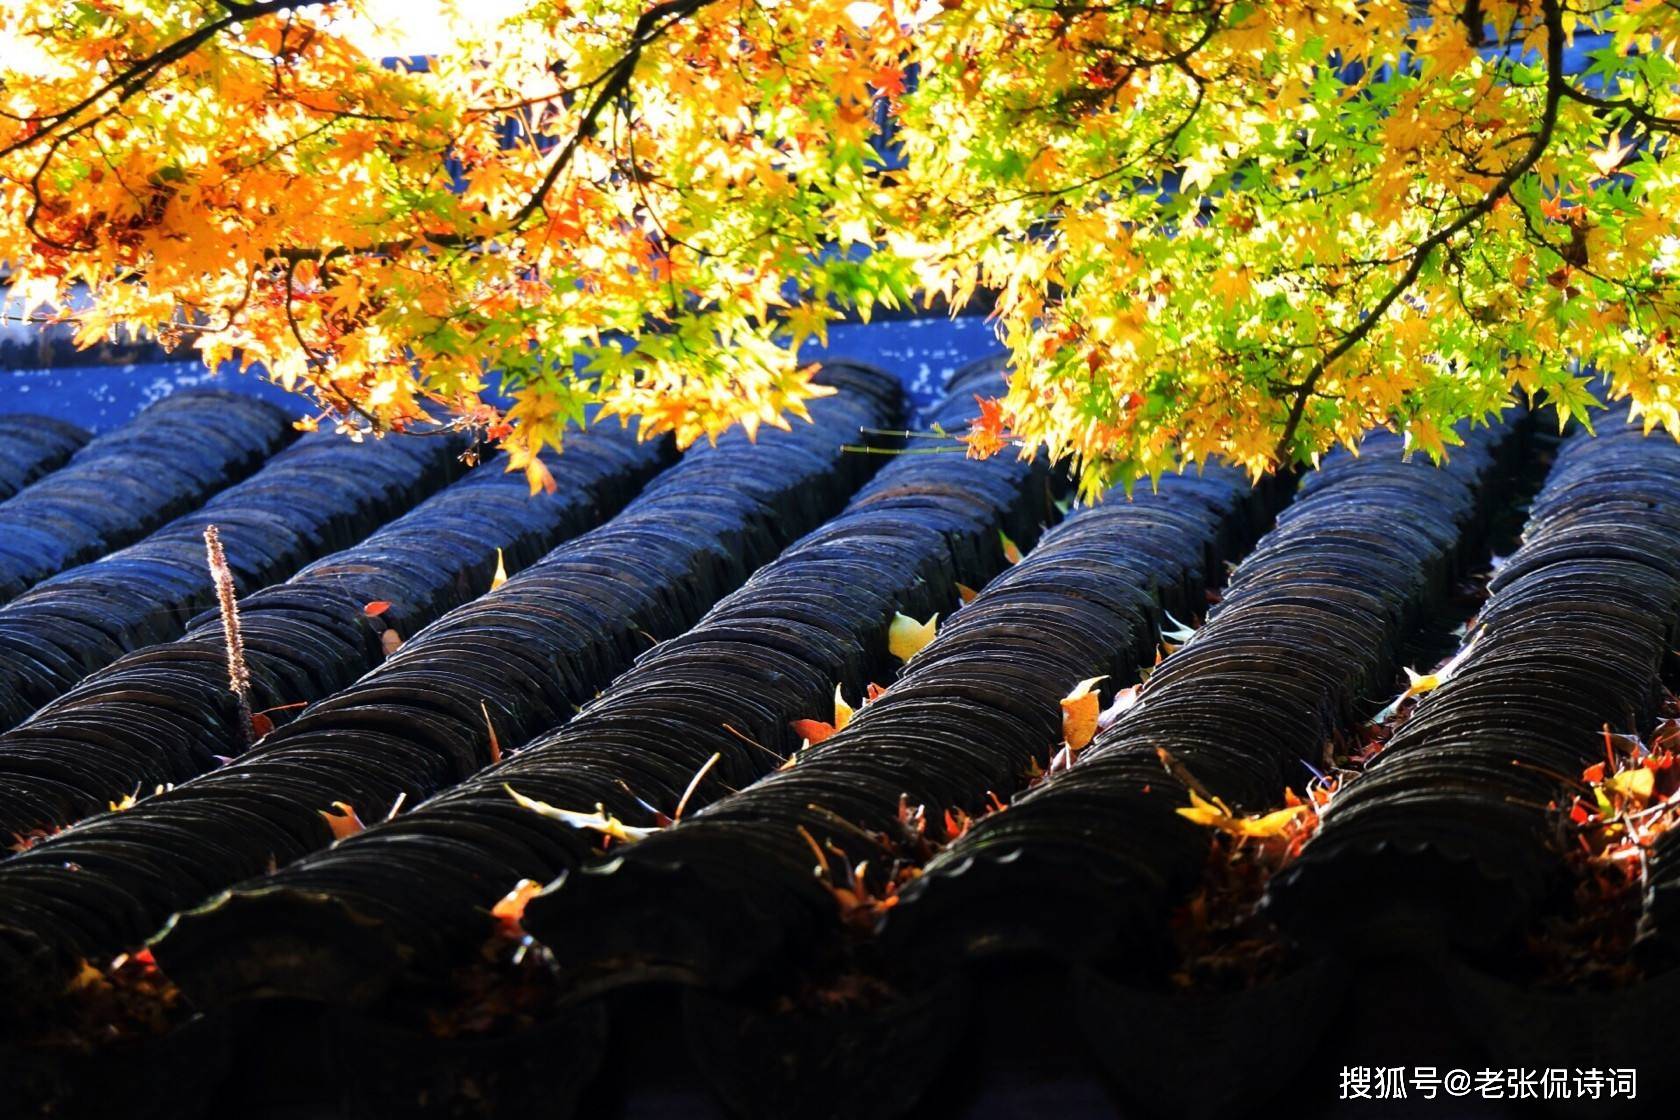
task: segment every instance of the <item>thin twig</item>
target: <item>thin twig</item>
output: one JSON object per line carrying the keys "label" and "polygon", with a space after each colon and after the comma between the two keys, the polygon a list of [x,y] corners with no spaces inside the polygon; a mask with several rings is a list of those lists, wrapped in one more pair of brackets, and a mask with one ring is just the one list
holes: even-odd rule
{"label": "thin twig", "polygon": [[716,752],[709,759],[696,773],[682,795],[672,815],[673,822],[680,821],[692,796],[708,772],[720,761],[722,756],[721,752]]}

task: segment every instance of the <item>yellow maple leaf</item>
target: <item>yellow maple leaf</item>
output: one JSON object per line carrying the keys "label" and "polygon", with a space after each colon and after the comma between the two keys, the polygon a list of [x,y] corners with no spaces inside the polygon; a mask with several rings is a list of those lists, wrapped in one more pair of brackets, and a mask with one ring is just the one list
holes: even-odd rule
{"label": "yellow maple leaf", "polygon": [[1061,701],[1063,738],[1070,750],[1076,753],[1088,745],[1095,736],[1100,712],[1100,695],[1093,687],[1107,677],[1099,676],[1080,681]]}
{"label": "yellow maple leaf", "polygon": [[896,612],[888,630],[888,648],[890,653],[902,662],[909,660],[935,637],[938,616],[937,612],[925,622],[919,622],[901,612]]}
{"label": "yellow maple leaf", "polygon": [[1588,154],[1589,161],[1601,176],[1608,177],[1614,173],[1634,146],[1632,142],[1619,144],[1612,140],[1604,149]]}
{"label": "yellow maple leaf", "polygon": [[520,794],[509,785],[504,784],[504,788],[521,807],[577,828],[595,831],[621,842],[628,843],[642,839],[660,830],[656,828],[629,826],[606,811],[603,805],[597,804],[595,813],[567,810]]}
{"label": "yellow maple leaf", "polygon": [[1312,812],[1312,806],[1304,802],[1257,816],[1236,816],[1220,798],[1205,799],[1194,790],[1189,790],[1191,805],[1177,809],[1177,814],[1197,824],[1218,829],[1239,837],[1261,839],[1281,836],[1303,816]]}
{"label": "yellow maple leaf", "polygon": [[1282,835],[1302,817],[1312,811],[1312,807],[1305,802],[1258,816],[1236,818],[1233,824],[1237,835],[1252,838],[1268,838]]}
{"label": "yellow maple leaf", "polygon": [[849,725],[855,713],[854,709],[844,700],[841,687],[837,684],[834,693],[834,711],[833,728],[837,731]]}
{"label": "yellow maple leaf", "polygon": [[1606,786],[1622,797],[1642,803],[1650,799],[1655,789],[1655,773],[1643,765],[1614,774],[1605,782]]}
{"label": "yellow maple leaf", "polygon": [[1177,814],[1195,823],[1211,827],[1222,827],[1233,818],[1231,812],[1219,797],[1209,799],[1202,797],[1195,789],[1189,791],[1191,806],[1175,809]]}
{"label": "yellow maple leaf", "polygon": [[1407,667],[1405,673],[1408,679],[1408,686],[1403,695],[1408,697],[1422,695],[1432,691],[1443,683],[1443,676],[1439,673],[1419,674]]}
{"label": "yellow maple leaf", "polygon": [[1247,269],[1243,267],[1228,267],[1217,270],[1210,286],[1210,290],[1219,297],[1227,311],[1232,310],[1237,302],[1248,295],[1251,289],[1251,284]]}
{"label": "yellow maple leaf", "polygon": [[783,319],[791,338],[791,346],[798,347],[813,337],[826,346],[828,341],[827,325],[840,314],[825,304],[812,301],[801,304],[789,310]]}
{"label": "yellow maple leaf", "polygon": [[66,991],[73,992],[96,986],[108,986],[109,982],[104,973],[85,959],[80,962],[76,973],[66,982]]}

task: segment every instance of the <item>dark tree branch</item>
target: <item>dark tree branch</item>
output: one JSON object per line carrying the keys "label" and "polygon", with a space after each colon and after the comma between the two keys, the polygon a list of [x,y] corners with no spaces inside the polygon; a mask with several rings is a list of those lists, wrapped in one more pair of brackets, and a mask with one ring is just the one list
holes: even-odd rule
{"label": "dark tree branch", "polygon": [[538,211],[584,139],[593,135],[600,114],[627,91],[643,50],[657,40],[672,26],[710,4],[714,0],[665,0],[643,13],[636,23],[629,43],[617,62],[605,72],[604,79],[585,109],[576,128],[557,154],[552,164],[532,195],[507,223],[508,230],[516,230]]}
{"label": "dark tree branch", "polygon": [[0,158],[25,149],[54,136],[57,131],[75,120],[110,94],[116,93],[118,106],[127,101],[145,88],[148,82],[166,67],[186,57],[233,25],[258,17],[331,2],[331,0],[277,0],[263,4],[229,3],[224,1],[219,5],[229,14],[202,26],[128,67],[80,100],[60,111],[17,119],[41,124],[40,128],[0,149]]}
{"label": "dark tree branch", "polygon": [[1293,444],[1307,404],[1327,370],[1371,334],[1381,322],[1388,309],[1416,282],[1430,257],[1459,234],[1484,218],[1537,162],[1551,144],[1560,105],[1570,88],[1564,66],[1565,33],[1561,0],[1541,0],[1547,36],[1547,77],[1544,103],[1538,128],[1528,149],[1478,202],[1464,209],[1455,220],[1435,231],[1415,248],[1405,272],[1346,334],[1314,363],[1296,389],[1286,423],[1272,456],[1280,465],[1292,458]]}
{"label": "dark tree branch", "polygon": [[[547,171],[525,203],[502,225],[501,233],[516,232],[543,207],[545,201],[583,142],[595,134],[602,113],[626,94],[643,51],[676,24],[711,4],[714,0],[666,0],[646,10],[638,20],[622,55],[609,67],[584,87],[595,90],[570,137],[558,150]],[[278,250],[272,255],[283,260],[329,259],[351,253],[382,254],[401,251],[416,245],[417,238],[409,238],[356,248],[340,247],[326,251],[298,248]],[[467,248],[482,242],[488,234],[425,236],[424,244],[438,248]]]}
{"label": "dark tree branch", "polygon": [[1603,99],[1587,93],[1565,83],[1562,94],[1569,99],[1603,112],[1625,112],[1630,119],[1654,131],[1680,135],[1680,119],[1661,116],[1630,98],[1616,99]]}

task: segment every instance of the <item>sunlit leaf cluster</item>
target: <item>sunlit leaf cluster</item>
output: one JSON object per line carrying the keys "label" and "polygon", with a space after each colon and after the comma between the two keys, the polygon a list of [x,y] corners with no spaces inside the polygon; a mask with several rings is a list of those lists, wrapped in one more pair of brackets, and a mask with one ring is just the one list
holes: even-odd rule
{"label": "sunlit leaf cluster", "polygon": [[1456,440],[1451,426],[1525,394],[1578,417],[1598,395],[1631,396],[1648,420],[1680,432],[1674,343],[1680,183],[1670,149],[1680,125],[1680,9],[1648,0],[1564,5],[1564,0],[1101,0],[537,0],[490,32],[472,29],[422,66],[368,58],[341,29],[358,0],[219,3],[208,0],[3,0],[8,53],[0,104],[0,254],[30,308],[73,318],[83,342],[140,333],[262,368],[348,422],[403,429],[450,415],[501,440],[541,484],[536,453],[595,405],[686,441],[796,417],[815,390],[797,352],[839,316],[928,301],[947,309],[988,298],[1017,374],[971,437],[974,452],[1041,447],[1080,466],[1089,491],[1215,456],[1263,471],[1389,423],[1435,456]]}

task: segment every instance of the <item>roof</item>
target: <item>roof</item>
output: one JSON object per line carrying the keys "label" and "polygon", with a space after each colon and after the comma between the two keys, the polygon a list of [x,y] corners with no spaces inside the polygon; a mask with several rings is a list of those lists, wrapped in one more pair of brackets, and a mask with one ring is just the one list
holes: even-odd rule
{"label": "roof", "polygon": [[[1551,885],[1576,872],[1549,839],[1547,802],[1605,751],[1601,726],[1647,731],[1658,714],[1680,606],[1680,446],[1612,418],[1595,438],[1545,439],[1523,415],[1478,432],[1439,470],[1381,433],[1302,478],[1262,482],[1216,467],[1082,508],[1042,460],[977,459],[893,436],[908,424],[959,432],[1004,382],[997,360],[967,366],[913,419],[902,379],[872,365],[833,361],[811,423],[684,452],[611,426],[576,435],[551,462],[557,492],[532,497],[495,463],[466,470],[451,440],[295,438],[281,411],[251,398],[189,388],[94,438],[63,425],[0,422],[0,459],[21,487],[0,506],[11,591],[0,613],[0,828],[19,849],[0,863],[0,1018],[17,1035],[93,1013],[136,1045],[165,1045],[135,1025],[166,1023],[204,1093],[254,1092],[211,1041],[233,1010],[284,999],[337,1010],[307,1028],[359,1039],[498,1030],[504,1093],[576,1094],[607,1050],[606,993],[686,985],[687,1047],[732,1109],[751,1115],[885,1115],[929,1089],[956,1039],[983,1026],[962,1012],[1001,953],[1046,990],[1086,977],[1067,1013],[1128,1099],[1233,1115],[1300,1069],[1323,1018],[1270,1026],[1256,1049],[1247,1002],[1313,1000],[1321,1017],[1344,993],[1330,954],[1373,960],[1405,941],[1439,947],[1435,971],[1470,968],[1554,907]],[[1264,853],[1267,834],[1293,844],[1247,902],[1267,904],[1258,958],[1183,933],[1214,868]],[[458,1090],[484,1052],[433,1040],[435,1061],[322,1067],[315,1087],[389,1110]],[[234,570],[253,721],[228,691],[227,638],[201,536],[215,524]],[[1420,642],[1466,621],[1462,653],[1390,712],[1378,713]],[[1308,831],[1242,832],[1300,788],[1334,794]],[[1534,484],[1522,545],[1487,585],[1465,585]],[[1657,916],[1679,905],[1680,848],[1652,849]],[[105,1082],[53,1069],[29,1091],[90,1098]],[[1172,974],[1204,987],[1190,1004],[1163,995]],[[518,1055],[525,1040],[551,1057],[540,1070]]]}

